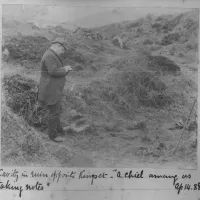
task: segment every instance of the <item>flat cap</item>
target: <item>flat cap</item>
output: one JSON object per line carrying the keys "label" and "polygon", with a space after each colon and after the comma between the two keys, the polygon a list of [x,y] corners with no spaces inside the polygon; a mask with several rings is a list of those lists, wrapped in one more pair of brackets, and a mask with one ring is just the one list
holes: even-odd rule
{"label": "flat cap", "polygon": [[66,42],[63,38],[57,38],[51,43],[53,44],[58,43],[63,46],[67,51],[68,49]]}

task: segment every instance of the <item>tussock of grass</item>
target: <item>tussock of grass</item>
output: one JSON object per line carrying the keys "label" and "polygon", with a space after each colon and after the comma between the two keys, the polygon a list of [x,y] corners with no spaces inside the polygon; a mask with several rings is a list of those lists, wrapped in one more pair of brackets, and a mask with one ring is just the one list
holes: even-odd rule
{"label": "tussock of grass", "polygon": [[173,34],[168,34],[166,37],[165,35],[161,42],[162,45],[167,45],[171,44],[175,42],[178,42],[180,39],[180,34],[178,33],[171,33]]}
{"label": "tussock of grass", "polygon": [[[23,119],[21,119],[15,114],[4,104],[2,106],[3,108],[1,122],[1,130],[2,144],[1,153],[4,164],[5,165],[13,165],[24,166],[29,165],[30,167],[30,163],[35,163],[33,164],[39,165],[43,164],[48,161],[49,156],[47,152],[46,154],[45,148],[42,143],[42,141],[40,135],[34,132],[27,124]],[[9,152],[8,147],[8,146],[12,145],[12,148],[16,150],[15,151],[11,150]]]}
{"label": "tussock of grass", "polygon": [[13,60],[20,62],[24,60],[27,60],[33,62],[38,62],[41,60],[41,56],[46,50],[49,46],[50,45],[50,41],[44,37],[38,36],[39,37],[29,36],[19,36],[21,37],[16,37],[11,39],[6,45],[5,43],[5,48],[7,48],[9,50],[10,54],[10,59]]}
{"label": "tussock of grass", "polygon": [[83,90],[83,98],[87,104],[94,105],[98,106],[97,102],[101,100],[101,103],[108,104],[115,111],[119,113],[124,114],[134,115],[135,111],[141,106],[148,106],[156,108],[163,108],[170,105],[173,101],[171,97],[165,92],[166,86],[160,79],[151,73],[145,72],[134,72],[136,71],[128,72],[123,71],[119,73],[119,71],[111,74],[107,81],[96,81],[91,83],[89,87]]}
{"label": "tussock of grass", "polygon": [[180,67],[173,62],[173,61],[166,57],[162,56],[150,56],[149,59],[149,65],[148,63],[149,68],[153,70],[162,71],[162,72],[170,74],[170,73],[175,74],[178,72],[180,72]]}
{"label": "tussock of grass", "polygon": [[37,90],[35,90],[37,87],[37,83],[34,81],[18,74],[14,74],[16,75],[9,76],[5,76],[3,79],[3,83],[5,91],[6,105],[11,108],[13,112],[24,118],[24,119],[29,125],[42,128],[46,127],[47,123],[47,116],[48,112],[46,106],[42,104],[43,103],[37,101]]}

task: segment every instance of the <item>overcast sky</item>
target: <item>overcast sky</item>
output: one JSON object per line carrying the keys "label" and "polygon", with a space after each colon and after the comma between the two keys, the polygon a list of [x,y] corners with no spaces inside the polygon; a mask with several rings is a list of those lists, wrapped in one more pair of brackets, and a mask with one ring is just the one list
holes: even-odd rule
{"label": "overcast sky", "polygon": [[[110,11],[116,8],[112,7],[88,7],[84,6],[80,7],[58,6],[46,6],[24,5],[3,5],[2,9],[4,17],[9,18],[24,20],[29,20],[33,19],[38,20],[45,20],[55,22],[63,22],[74,21],[78,19],[83,18],[89,15],[93,15],[100,12]],[[158,8],[121,8],[124,12],[128,11],[135,12],[139,13],[137,17],[141,17],[141,15],[147,15],[149,12],[154,14],[157,15],[173,13],[178,13],[188,11],[185,9],[180,9]]]}

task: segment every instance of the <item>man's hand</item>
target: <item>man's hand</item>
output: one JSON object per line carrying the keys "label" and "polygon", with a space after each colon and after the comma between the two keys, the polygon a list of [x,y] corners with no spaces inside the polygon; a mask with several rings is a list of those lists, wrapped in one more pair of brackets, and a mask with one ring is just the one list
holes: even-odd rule
{"label": "man's hand", "polygon": [[66,71],[66,72],[73,71],[72,67],[70,66],[64,66],[64,67]]}

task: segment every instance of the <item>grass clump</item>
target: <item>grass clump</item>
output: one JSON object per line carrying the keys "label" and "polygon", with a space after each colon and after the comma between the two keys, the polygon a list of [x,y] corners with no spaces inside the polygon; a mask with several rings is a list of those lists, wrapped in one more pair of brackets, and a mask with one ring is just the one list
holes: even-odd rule
{"label": "grass clump", "polygon": [[180,37],[180,34],[178,33],[173,33],[169,34],[162,39],[161,44],[167,46],[165,45],[169,45],[175,42],[179,41]]}
{"label": "grass clump", "polygon": [[11,60],[14,60],[20,62],[26,60],[36,63],[40,61],[43,54],[49,46],[50,45],[50,41],[44,37],[39,36],[35,37],[33,36],[19,36],[21,37],[16,37],[11,39],[5,46],[9,51]]}
{"label": "grass clump", "polygon": [[161,71],[168,74],[177,74],[175,73],[180,72],[180,67],[173,62],[173,61],[168,58],[164,56],[150,56],[149,59],[148,67],[152,70]]}
{"label": "grass clump", "polygon": [[113,73],[110,78],[106,81],[98,81],[92,82],[88,90],[88,88],[83,91],[84,95],[83,96],[84,100],[90,105],[94,105],[94,104],[98,107],[102,103],[110,107],[112,111],[117,113],[125,115],[134,116],[136,110],[140,108],[140,106],[144,106],[158,108],[163,108],[169,105],[173,102],[169,95],[165,93],[166,86],[159,78],[155,76],[148,72],[122,72],[120,73]]}
{"label": "grass clump", "polygon": [[153,41],[149,39],[145,39],[143,42],[144,45],[153,44]]}
{"label": "grass clump", "polygon": [[33,126],[43,128],[41,127],[46,127],[47,123],[47,108],[42,103],[37,101],[37,83],[34,81],[18,74],[10,76],[4,76],[3,81],[5,92],[6,105],[11,108],[12,111],[20,116],[22,116],[24,119],[28,124]]}

